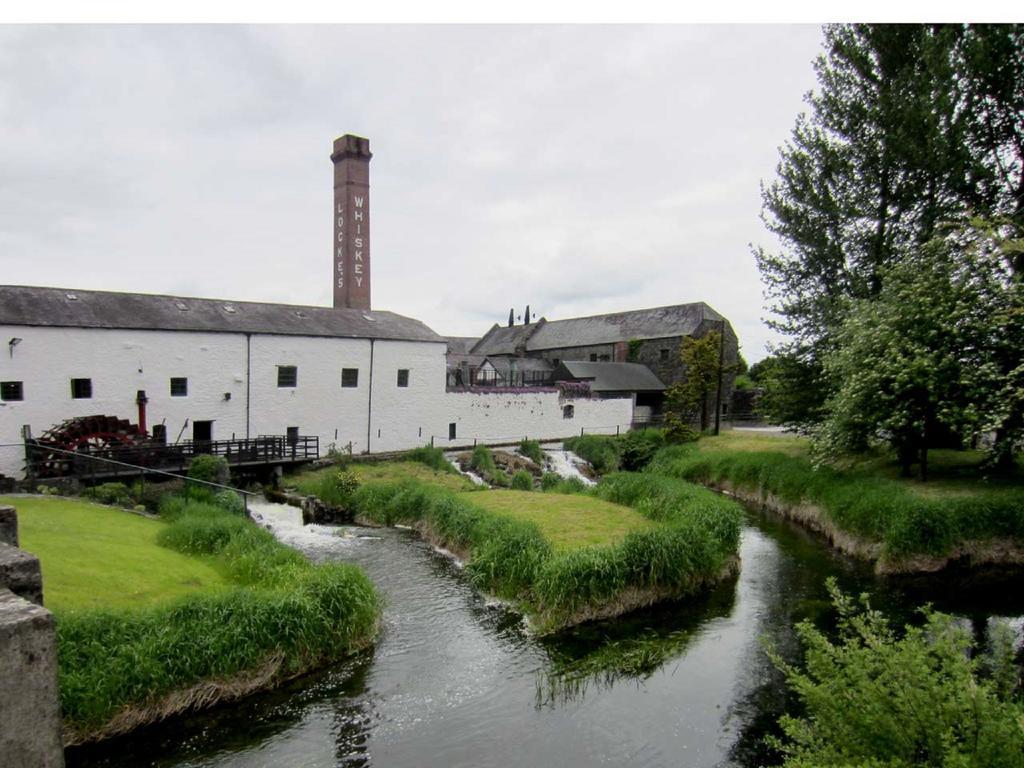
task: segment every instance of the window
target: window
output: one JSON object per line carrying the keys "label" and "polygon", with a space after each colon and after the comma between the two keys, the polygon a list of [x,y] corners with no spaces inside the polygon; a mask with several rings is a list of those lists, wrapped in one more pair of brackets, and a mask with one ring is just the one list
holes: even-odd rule
{"label": "window", "polygon": [[596,353],[591,353],[589,358],[591,362],[595,362],[599,359]]}
{"label": "window", "polygon": [[606,354],[603,354],[599,356],[599,361],[605,362],[610,361],[610,356]]}
{"label": "window", "polygon": [[456,439],[457,433],[457,428],[456,423],[452,422],[454,423],[449,423],[448,428],[448,437],[450,441]]}
{"label": "window", "polygon": [[359,370],[355,368],[342,368],[341,385],[344,388],[352,388],[358,386],[358,376]]}
{"label": "window", "polygon": [[660,360],[663,362],[667,362],[669,359],[669,349],[663,348],[660,351]]}
{"label": "window", "polygon": [[574,406],[570,404],[563,407],[563,419],[574,419]]}
{"label": "window", "polygon": [[286,440],[288,444],[293,446],[297,444],[299,439],[299,426],[290,426],[286,428]]}
{"label": "window", "polygon": [[293,388],[297,386],[297,366],[277,366],[277,386],[280,388]]}
{"label": "window", "polygon": [[71,379],[71,395],[73,399],[87,399],[92,397],[92,386],[91,379],[87,378]]}
{"label": "window", "polygon": [[409,369],[399,369],[397,373],[397,387],[408,387],[409,379]]}
{"label": "window", "polygon": [[175,397],[185,397],[188,393],[188,381],[187,377],[172,377],[170,380],[170,396]]}
{"label": "window", "polygon": [[23,382],[19,381],[7,381],[5,382],[0,382],[0,401],[19,401],[23,400]]}

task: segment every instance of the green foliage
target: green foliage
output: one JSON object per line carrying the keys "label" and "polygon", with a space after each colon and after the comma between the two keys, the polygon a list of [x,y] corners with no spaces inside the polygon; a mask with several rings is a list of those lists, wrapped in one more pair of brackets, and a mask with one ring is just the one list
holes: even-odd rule
{"label": "green foliage", "polygon": [[457,473],[457,471],[448,460],[445,456],[443,450],[439,448],[427,445],[409,451],[406,457],[408,460],[417,462],[425,465],[437,471],[448,473]]}
{"label": "green foliage", "polygon": [[665,418],[666,429],[665,433],[666,437],[666,442],[670,444],[679,444],[693,442],[697,441],[701,434],[689,424],[688,420],[683,419],[678,414],[668,413]]}
{"label": "green foliage", "polygon": [[619,464],[622,470],[629,471],[640,471],[648,464],[658,450],[666,444],[666,436],[664,431],[655,429],[646,429],[627,432],[616,440],[616,445],[619,455]]}
{"label": "green foliage", "polygon": [[[785,738],[776,742],[790,768],[838,766],[998,766],[1008,768],[1024,766],[1024,706],[1011,698],[1006,678],[986,679],[980,673],[979,662],[971,657],[971,635],[951,617],[924,609],[924,627],[906,627],[900,638],[862,596],[860,608],[852,599],[840,593],[833,578],[827,584],[839,616],[839,639],[834,642],[807,621],[796,628],[805,650],[804,668],[792,667],[771,651],[773,662],[785,673],[789,687],[801,701],[805,713],[800,717],[784,716],[780,721]],[[994,664],[1006,669],[1005,657]]]}
{"label": "green foliage", "polygon": [[223,679],[257,668],[275,658],[282,659],[278,674],[283,677],[316,667],[365,645],[376,631],[382,602],[368,579],[357,567],[345,564],[314,565],[251,522],[217,506],[180,497],[167,497],[161,504],[161,515],[171,523],[159,536],[160,543],[180,551],[219,558],[237,587],[210,594],[201,594],[151,608],[119,611],[83,611],[57,615],[62,712],[74,729],[96,728],[124,707],[153,701],[162,695],[211,678]]}
{"label": "green foliage", "polygon": [[118,482],[109,482],[84,489],[81,495],[86,498],[92,499],[102,504],[118,506],[130,506],[134,501],[131,493],[125,484]]}
{"label": "green foliage", "polygon": [[569,438],[564,443],[566,450],[572,451],[591,464],[597,474],[603,474],[616,471],[621,463],[614,437],[599,435],[584,435],[582,436]]}
{"label": "green foliage", "polygon": [[720,483],[726,480],[745,489],[772,495],[792,505],[808,502],[816,505],[840,528],[868,539],[883,542],[888,556],[897,557],[918,553],[944,555],[956,542],[1001,537],[1024,539],[1024,506],[1016,489],[980,489],[976,494],[927,497],[912,493],[904,483],[876,475],[845,472],[830,466],[816,466],[807,458],[770,450],[749,451],[705,447],[701,444],[671,446],[659,451],[647,471],[701,483]]}
{"label": "green foliage", "polygon": [[520,454],[528,458],[536,464],[542,467],[544,464],[544,456],[543,451],[539,442],[535,440],[524,439],[519,443],[518,450]]}
{"label": "green foliage", "polygon": [[511,486],[512,490],[533,491],[533,475],[529,472],[525,470],[518,470],[513,474],[511,481]]}
{"label": "green foliage", "polygon": [[716,331],[712,331],[698,339],[688,336],[683,339],[679,352],[684,368],[683,378],[670,386],[666,392],[666,414],[685,422],[699,418],[701,432],[708,430],[715,403],[720,373],[721,335]]}
{"label": "green foliage", "polygon": [[639,358],[639,355],[643,345],[643,340],[639,339],[630,339],[628,342],[628,361],[633,362],[637,362]]}
{"label": "green foliage", "polygon": [[851,303],[837,332],[835,347],[824,356],[824,372],[838,386],[826,405],[827,417],[816,435],[817,446],[826,456],[865,448],[876,435],[886,435],[908,476],[913,463],[919,463],[922,480],[927,478],[927,451],[947,433],[969,437],[986,425],[984,415],[993,411],[992,393],[1000,391],[1000,374],[993,341],[1006,335],[1007,328],[995,330],[993,317],[1008,317],[1013,312],[1010,285],[1001,253],[971,237],[971,244],[939,240],[904,256],[902,260],[881,272],[884,285],[874,298]]}
{"label": "green foliage", "polygon": [[497,471],[492,452],[487,446],[482,445],[478,445],[473,448],[470,463],[471,468],[480,474],[486,477]]}
{"label": "green foliage", "polygon": [[234,515],[245,516],[246,506],[244,499],[239,493],[229,490],[223,490],[215,493],[212,500],[215,505],[227,512]]}
{"label": "green foliage", "polygon": [[194,456],[189,464],[187,476],[191,479],[226,485],[230,482],[230,469],[226,458],[221,456],[205,455]]}
{"label": "green foliage", "polygon": [[545,472],[541,478],[540,486],[542,491],[550,491],[556,488],[562,481],[561,476],[556,473],[550,472]]}

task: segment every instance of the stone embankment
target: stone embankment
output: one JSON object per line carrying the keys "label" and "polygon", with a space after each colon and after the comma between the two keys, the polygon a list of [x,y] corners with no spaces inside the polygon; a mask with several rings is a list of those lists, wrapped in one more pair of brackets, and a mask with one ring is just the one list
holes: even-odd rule
{"label": "stone embankment", "polygon": [[38,559],[19,548],[16,509],[9,506],[0,506],[0,690],[2,694],[0,725],[0,765],[45,767],[64,766],[59,697],[55,626],[52,614],[44,608],[41,570]]}

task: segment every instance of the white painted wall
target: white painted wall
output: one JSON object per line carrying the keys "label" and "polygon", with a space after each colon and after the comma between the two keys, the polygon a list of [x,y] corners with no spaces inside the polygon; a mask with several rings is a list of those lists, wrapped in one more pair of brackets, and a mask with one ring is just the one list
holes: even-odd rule
{"label": "white painted wall", "polygon": [[[561,398],[558,392],[525,390],[521,392],[450,392],[445,395],[449,417],[447,421],[456,423],[456,440],[448,442],[448,424],[435,434],[445,439],[434,439],[437,446],[470,444],[474,438],[481,442],[507,442],[528,437],[532,439],[556,439],[579,435],[581,428],[588,433],[615,434],[617,426],[622,432],[629,431],[632,415],[632,398],[613,399]],[[574,406],[572,419],[564,418],[563,411],[565,405]]]}
{"label": "white painted wall", "polygon": [[[354,453],[400,450],[427,444],[433,434],[438,445],[445,445],[450,421],[457,424],[458,443],[468,437],[495,442],[510,439],[567,437],[584,429],[614,433],[616,425],[627,430],[631,417],[631,400],[561,400],[557,392],[489,393],[446,393],[445,343],[260,335],[251,336],[249,354],[249,435],[284,435],[288,427],[297,426],[301,435],[319,435],[322,455],[332,442],[343,450],[351,442]],[[0,403],[0,443],[15,445],[0,449],[0,473],[20,478],[22,471],[21,427],[28,424],[36,437],[65,419],[96,414],[113,415],[137,422],[136,391],[146,390],[148,426],[164,422],[170,442],[192,438],[192,421],[213,420],[213,439],[246,437],[247,340],[245,334],[103,329],[68,329],[0,326],[0,343],[16,337],[23,340],[10,353],[0,345],[0,381],[23,381],[24,400]],[[277,387],[277,367],[291,364],[298,368],[296,388]],[[71,378],[91,378],[93,395],[90,399],[71,399]],[[187,397],[170,396],[171,377],[188,378]],[[342,368],[359,369],[358,387],[341,387]],[[398,369],[409,370],[408,387],[397,386]],[[574,419],[563,419],[563,404],[574,405]],[[373,359],[372,388],[370,378],[371,346]]]}

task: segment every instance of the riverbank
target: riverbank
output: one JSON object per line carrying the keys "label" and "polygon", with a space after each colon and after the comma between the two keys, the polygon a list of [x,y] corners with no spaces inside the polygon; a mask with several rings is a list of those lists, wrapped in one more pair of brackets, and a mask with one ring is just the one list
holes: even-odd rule
{"label": "riverbank", "polygon": [[554,632],[592,619],[612,617],[654,603],[691,595],[735,573],[741,510],[735,503],[685,482],[663,478],[659,485],[637,484],[619,499],[603,496],[601,490],[571,494],[479,490],[459,493],[417,480],[369,483],[355,490],[349,501],[357,522],[366,525],[406,525],[416,528],[424,538],[464,560],[467,575],[476,588],[514,602],[539,634]]}
{"label": "riverbank", "polygon": [[981,458],[978,452],[936,451],[933,464],[935,479],[926,483],[896,477],[896,468],[881,455],[847,461],[843,466],[813,466],[806,441],[789,436],[728,433],[691,444],[659,449],[648,470],[691,481],[719,490],[797,522],[823,535],[837,549],[872,562],[879,574],[935,572],[956,563],[969,566],[998,565],[1024,566],[1024,480],[1019,476],[1008,478],[985,478],[978,468]]}
{"label": "riverbank", "polygon": [[56,616],[61,700],[66,745],[102,740],[185,711],[203,709],[265,690],[364,648],[375,639],[382,605],[373,585],[358,568],[345,564],[314,565],[238,513],[209,502],[170,497],[161,504],[161,519],[154,520],[126,511],[71,499],[30,499],[22,497],[8,500],[25,512],[25,547],[39,555],[44,573],[44,593]]}

